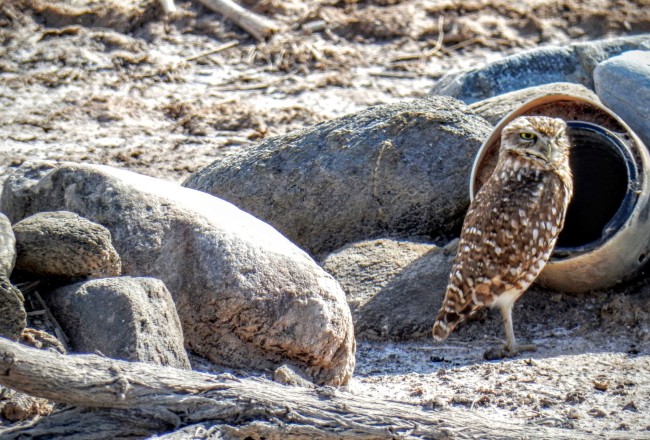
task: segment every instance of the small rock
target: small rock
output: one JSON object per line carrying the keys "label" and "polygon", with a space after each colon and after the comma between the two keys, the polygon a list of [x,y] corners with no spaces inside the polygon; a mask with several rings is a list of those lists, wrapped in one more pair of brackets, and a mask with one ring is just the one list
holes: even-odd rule
{"label": "small rock", "polygon": [[601,408],[597,407],[591,408],[588,412],[589,415],[595,418],[603,418],[607,416],[607,414],[605,410]]}
{"label": "small rock", "polygon": [[648,148],[650,148],[650,51],[630,51],[599,63],[594,72],[594,79],[596,92],[604,104],[611,109],[628,124],[633,131],[638,135]]}
{"label": "small rock", "polygon": [[446,289],[453,256],[434,245],[416,243],[386,239],[380,239],[353,244],[331,254],[323,262],[323,267],[340,282],[346,294],[352,311],[357,337],[375,340],[407,340],[429,338],[436,314],[442,302]]}
{"label": "small rock", "polygon": [[634,401],[629,401],[621,410],[633,412],[638,412],[638,408],[635,403]]}
{"label": "small rock", "polygon": [[18,340],[26,326],[26,312],[24,306],[24,299],[22,294],[19,289],[12,285],[6,276],[0,274],[0,335],[13,340]]}
{"label": "small rock", "polygon": [[565,402],[575,404],[583,403],[586,399],[586,396],[580,391],[573,391],[566,394],[565,398]]}
{"label": "small rock", "polygon": [[566,414],[569,419],[573,419],[575,420],[583,418],[581,413],[578,409],[574,408],[569,408],[566,412]]}
{"label": "small rock", "polygon": [[594,89],[593,72],[597,64],[609,58],[631,50],[650,50],[650,37],[642,35],[579,43],[563,47],[549,46],[519,53],[490,63],[485,66],[467,71],[447,74],[434,85],[431,94],[452,96],[469,104],[481,100],[528,87],[557,82],[569,82],[581,84],[590,89]]}
{"label": "small rock", "polygon": [[459,227],[469,203],[468,181],[473,158],[481,144],[490,134],[492,127],[458,101],[447,97],[432,98],[374,107],[297,132],[267,140],[258,145],[217,161],[190,176],[183,185],[223,198],[272,225],[296,244],[318,258],[352,242],[385,236],[409,238],[451,236]]}
{"label": "small rock", "polygon": [[15,236],[10,221],[4,214],[0,213],[0,276],[4,276],[8,278],[11,274],[15,264],[16,256]]}
{"label": "small rock", "polygon": [[38,213],[16,223],[13,227],[16,238],[17,256],[15,269],[24,272],[41,277],[64,279],[97,278],[121,275],[121,261],[111,242],[111,234],[106,228],[71,212],[59,211]]}
{"label": "small rock", "polygon": [[301,375],[300,371],[286,364],[281,366],[275,370],[273,376],[273,380],[278,383],[286,385],[297,386],[309,388],[315,388],[315,385],[307,379]]}
{"label": "small rock", "polygon": [[607,391],[609,386],[608,382],[602,381],[594,381],[594,388],[600,391],[604,391],[603,392]]}
{"label": "small rock", "polygon": [[184,348],[183,334],[171,295],[161,281],[151,278],[118,277],[86,281],[57,289],[45,296],[46,303],[70,340],[74,352],[91,353],[98,352],[110,358],[146,362],[186,369],[190,369],[190,363]]}
{"label": "small rock", "polygon": [[473,103],[469,107],[489,122],[496,125],[502,118],[521,106],[522,104],[535,98],[553,94],[564,94],[587,99],[592,101],[599,102],[598,96],[586,87],[579,84],[563,82],[558,82],[531,87],[506,93],[480,101]]}

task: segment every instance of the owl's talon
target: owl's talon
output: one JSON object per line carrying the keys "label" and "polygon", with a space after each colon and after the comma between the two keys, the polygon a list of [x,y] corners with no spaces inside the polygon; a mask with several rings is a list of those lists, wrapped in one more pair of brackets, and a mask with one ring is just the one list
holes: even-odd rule
{"label": "owl's talon", "polygon": [[535,352],[537,349],[534,344],[525,344],[523,345],[519,345],[514,349],[510,348],[506,345],[501,347],[493,347],[487,350],[483,354],[483,358],[486,360],[498,360],[506,358],[510,358],[518,356],[521,352]]}
{"label": "owl's talon", "polygon": [[483,359],[489,361],[494,360],[498,360],[513,357],[519,353],[515,350],[515,351],[509,349],[505,347],[493,347],[486,350],[483,354]]}
{"label": "owl's talon", "polygon": [[517,346],[517,349],[519,353],[524,352],[536,352],[537,350],[537,348],[535,344],[525,344]]}

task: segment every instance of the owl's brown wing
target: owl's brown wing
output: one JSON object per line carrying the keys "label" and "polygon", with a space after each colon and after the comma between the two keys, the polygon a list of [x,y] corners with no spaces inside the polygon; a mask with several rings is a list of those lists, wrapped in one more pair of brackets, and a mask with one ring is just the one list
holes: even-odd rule
{"label": "owl's brown wing", "polygon": [[554,173],[542,174],[533,171],[504,182],[497,179],[490,179],[476,196],[465,218],[457,254],[451,271],[446,295],[434,327],[434,336],[442,340],[456,325],[482,307],[492,305],[497,298],[506,292],[513,296],[512,302],[526,290],[542,269],[549,257],[562,224],[564,212],[562,192],[564,188],[559,178]]}

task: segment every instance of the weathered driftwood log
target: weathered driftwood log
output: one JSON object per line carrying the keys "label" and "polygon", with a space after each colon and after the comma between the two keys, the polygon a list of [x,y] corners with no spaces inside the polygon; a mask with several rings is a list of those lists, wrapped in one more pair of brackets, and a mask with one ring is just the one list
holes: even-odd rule
{"label": "weathered driftwood log", "polygon": [[256,14],[242,7],[231,0],[198,0],[206,7],[220,14],[226,19],[232,21],[256,39],[262,41],[274,33],[279,30],[279,26],[269,19]]}
{"label": "weathered driftwood log", "polygon": [[0,437],[6,439],[50,437],[74,439],[135,438],[166,432],[202,422],[220,423],[215,428],[224,438],[285,439],[311,438],[318,439],[449,438],[475,438],[482,435],[491,438],[541,437],[546,438],[586,438],[578,433],[555,428],[533,427],[514,420],[506,422],[488,418],[471,411],[453,409],[438,411],[426,411],[417,406],[363,397],[329,387],[313,389],[281,385],[261,378],[240,379],[228,374],[212,375],[135,362],[124,362],[92,355],[63,355],[30,348],[0,337],[0,384],[32,395],[78,406],[58,411],[43,419],[0,431]]}

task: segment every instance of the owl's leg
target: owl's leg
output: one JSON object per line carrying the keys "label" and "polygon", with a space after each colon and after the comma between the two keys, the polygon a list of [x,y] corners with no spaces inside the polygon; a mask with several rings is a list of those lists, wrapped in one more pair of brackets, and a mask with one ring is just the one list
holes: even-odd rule
{"label": "owl's leg", "polygon": [[501,308],[502,320],[506,337],[506,344],[504,348],[507,352],[517,353],[517,344],[516,339],[514,334],[512,316],[512,307],[511,305],[508,307]]}
{"label": "owl's leg", "polygon": [[491,348],[484,352],[483,357],[487,360],[493,360],[516,356],[521,352],[532,351],[536,351],[536,346],[533,344],[527,344],[521,345],[517,344],[513,329],[512,314],[512,303],[511,303],[500,306],[500,310],[506,336],[506,343],[504,347]]}

